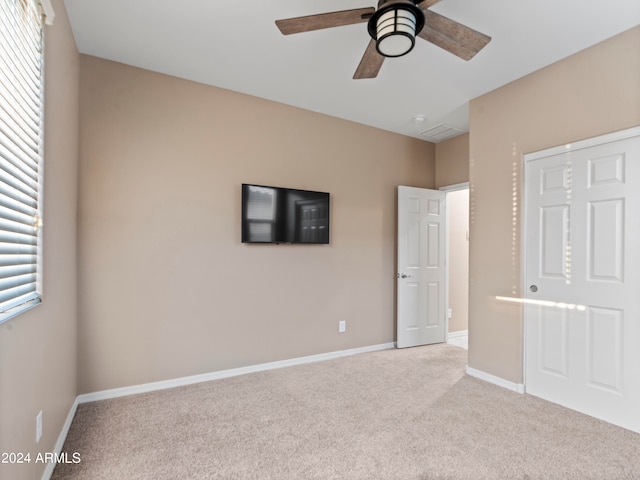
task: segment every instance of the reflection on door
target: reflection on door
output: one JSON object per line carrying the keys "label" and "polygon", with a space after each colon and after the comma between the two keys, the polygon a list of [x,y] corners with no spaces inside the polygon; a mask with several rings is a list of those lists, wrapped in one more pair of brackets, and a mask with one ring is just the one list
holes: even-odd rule
{"label": "reflection on door", "polygon": [[298,242],[313,243],[324,243],[328,242],[328,219],[329,217],[328,206],[326,202],[312,201],[299,201],[296,205],[296,239]]}

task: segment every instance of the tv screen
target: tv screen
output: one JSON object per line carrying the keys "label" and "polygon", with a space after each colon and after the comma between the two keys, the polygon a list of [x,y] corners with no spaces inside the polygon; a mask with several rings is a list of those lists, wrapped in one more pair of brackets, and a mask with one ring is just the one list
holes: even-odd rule
{"label": "tv screen", "polygon": [[251,243],[329,244],[329,223],[330,197],[329,193],[250,184],[242,184],[242,243]]}

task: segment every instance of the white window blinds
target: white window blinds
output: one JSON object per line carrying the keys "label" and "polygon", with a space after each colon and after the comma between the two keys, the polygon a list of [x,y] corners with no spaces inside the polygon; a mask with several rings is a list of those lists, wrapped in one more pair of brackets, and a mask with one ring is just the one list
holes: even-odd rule
{"label": "white window blinds", "polygon": [[41,192],[43,141],[43,47],[42,16],[34,0],[0,0],[0,322],[40,302],[41,288]]}

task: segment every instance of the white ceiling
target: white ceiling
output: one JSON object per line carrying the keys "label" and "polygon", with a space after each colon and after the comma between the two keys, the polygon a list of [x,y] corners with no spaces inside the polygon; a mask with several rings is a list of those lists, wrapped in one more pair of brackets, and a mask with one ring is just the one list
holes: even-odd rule
{"label": "white ceiling", "polygon": [[[413,51],[404,57],[386,60],[377,78],[356,80],[352,77],[369,40],[365,23],[285,36],[280,33],[273,21],[280,19],[377,5],[376,0],[256,0],[252,2],[207,0],[64,0],[79,52],[260,97],[422,139],[431,140],[419,133],[443,123],[468,131],[468,101],[474,98],[626,30],[640,23],[640,0],[443,0],[431,9],[492,37],[492,41],[468,63],[418,37]],[[412,119],[421,113],[427,119],[419,125]]]}

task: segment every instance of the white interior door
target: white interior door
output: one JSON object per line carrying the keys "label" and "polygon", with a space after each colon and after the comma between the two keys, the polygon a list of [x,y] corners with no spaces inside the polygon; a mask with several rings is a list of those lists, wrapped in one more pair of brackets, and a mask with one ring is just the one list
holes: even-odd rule
{"label": "white interior door", "polygon": [[526,331],[526,392],[635,431],[640,431],[640,128],[630,131],[585,142],[571,148],[525,158],[526,220]]}
{"label": "white interior door", "polygon": [[398,186],[398,234],[397,253],[398,261],[397,284],[397,346],[401,348],[436,343],[445,342],[446,254],[446,229],[445,192],[411,187]]}

